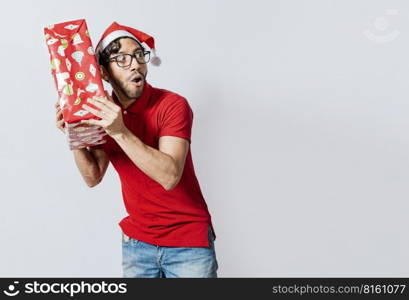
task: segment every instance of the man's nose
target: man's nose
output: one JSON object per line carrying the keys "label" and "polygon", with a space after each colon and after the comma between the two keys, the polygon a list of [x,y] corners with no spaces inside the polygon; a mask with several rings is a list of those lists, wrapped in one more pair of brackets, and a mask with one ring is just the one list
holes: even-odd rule
{"label": "man's nose", "polygon": [[136,57],[132,57],[132,59],[130,67],[133,72],[135,70],[139,71],[141,66],[137,60]]}

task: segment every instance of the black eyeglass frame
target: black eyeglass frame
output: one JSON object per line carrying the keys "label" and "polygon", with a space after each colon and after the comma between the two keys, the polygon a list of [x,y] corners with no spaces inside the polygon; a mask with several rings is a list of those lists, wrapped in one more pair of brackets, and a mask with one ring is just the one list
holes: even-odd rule
{"label": "black eyeglass frame", "polygon": [[[140,62],[136,56],[138,52],[133,53],[135,54],[120,54],[111,58],[107,59],[107,62],[111,62],[114,61],[117,63],[118,67],[124,68],[129,67],[132,63],[133,59],[135,58],[138,63],[141,64],[145,64],[149,62],[150,60],[150,55],[151,51],[144,50],[146,51],[139,51],[139,52],[143,52],[143,56],[144,60],[143,62]],[[121,66],[118,61],[117,58],[120,56],[131,56],[131,59],[129,64],[125,66]],[[146,56],[148,55],[148,57],[146,60]]]}

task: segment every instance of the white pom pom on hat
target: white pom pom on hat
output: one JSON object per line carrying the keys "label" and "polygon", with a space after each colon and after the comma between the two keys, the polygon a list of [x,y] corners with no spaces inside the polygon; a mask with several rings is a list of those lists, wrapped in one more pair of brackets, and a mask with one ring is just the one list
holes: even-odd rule
{"label": "white pom pom on hat", "polygon": [[152,49],[152,52],[153,56],[151,60],[151,64],[155,66],[159,66],[161,65],[161,61],[160,57],[156,55],[156,50],[154,49]]}
{"label": "white pom pom on hat", "polygon": [[151,59],[151,64],[155,66],[159,66],[161,64],[161,60],[156,54],[155,42],[153,37],[143,32],[133,28],[116,23],[118,22],[113,22],[105,31],[102,35],[97,45],[96,50],[96,56],[98,60],[103,50],[113,41],[118,38],[123,37],[130,37],[135,39],[141,44],[146,44],[150,48],[153,55]]}

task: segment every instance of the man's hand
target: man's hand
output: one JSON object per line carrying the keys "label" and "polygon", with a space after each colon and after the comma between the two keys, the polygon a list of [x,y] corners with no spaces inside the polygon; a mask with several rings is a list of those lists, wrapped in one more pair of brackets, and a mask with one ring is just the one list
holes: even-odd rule
{"label": "man's hand", "polygon": [[106,97],[100,97],[94,96],[93,98],[89,98],[87,101],[99,109],[97,110],[92,108],[86,104],[82,106],[83,108],[101,119],[101,120],[90,119],[81,121],[82,124],[94,125],[98,125],[104,128],[107,134],[113,137],[122,134],[127,130],[123,122],[121,108],[115,104],[111,96],[106,91]]}
{"label": "man's hand", "polygon": [[56,113],[56,127],[61,130],[61,131],[65,133],[65,123],[63,119],[62,111],[58,102],[55,103]]}

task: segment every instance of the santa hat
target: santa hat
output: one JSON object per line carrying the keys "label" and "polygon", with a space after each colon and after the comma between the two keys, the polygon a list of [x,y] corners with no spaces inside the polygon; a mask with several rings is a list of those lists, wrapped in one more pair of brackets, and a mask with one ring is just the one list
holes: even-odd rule
{"label": "santa hat", "polygon": [[96,52],[97,60],[105,48],[113,41],[118,38],[123,37],[129,37],[134,39],[138,41],[141,45],[145,44],[150,48],[153,55],[151,62],[152,65],[158,66],[161,64],[161,60],[156,54],[155,43],[153,37],[143,32],[133,28],[121,25],[114,21],[105,31],[102,35],[97,45]]}

